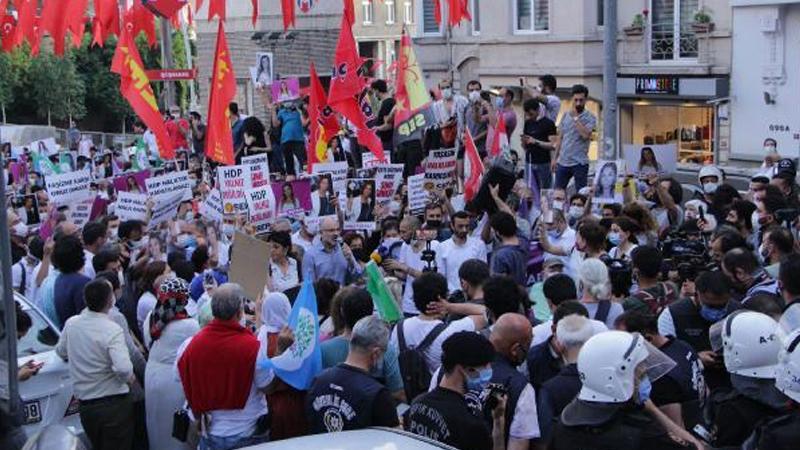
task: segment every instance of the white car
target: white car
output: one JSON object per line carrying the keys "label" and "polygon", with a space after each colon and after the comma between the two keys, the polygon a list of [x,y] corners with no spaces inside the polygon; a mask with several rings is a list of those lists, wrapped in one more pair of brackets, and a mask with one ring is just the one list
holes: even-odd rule
{"label": "white car", "polygon": [[78,412],[79,402],[73,395],[73,384],[69,372],[68,364],[55,354],[55,347],[60,336],[60,331],[41,311],[25,298],[15,292],[15,299],[32,319],[32,327],[23,338],[17,342],[18,367],[32,360],[37,363],[44,363],[38,373],[27,380],[19,383],[19,389],[24,415],[24,430],[29,438],[45,427],[52,424],[62,424],[79,436],[83,434]]}
{"label": "white car", "polygon": [[246,447],[242,450],[270,450],[274,449],[287,450],[400,450],[457,450],[452,447],[433,440],[397,429],[381,428],[369,428],[367,429],[305,436]]}

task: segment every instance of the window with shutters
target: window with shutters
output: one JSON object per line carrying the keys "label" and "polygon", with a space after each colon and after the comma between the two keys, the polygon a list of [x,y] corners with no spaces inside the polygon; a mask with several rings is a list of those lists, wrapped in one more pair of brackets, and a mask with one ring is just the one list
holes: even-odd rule
{"label": "window with shutters", "polygon": [[438,36],[442,34],[442,28],[441,24],[438,24],[436,20],[436,0],[422,0],[422,35],[431,35]]}
{"label": "window with shutters", "polygon": [[470,13],[472,17],[471,26],[473,35],[480,35],[480,0],[470,0]]}

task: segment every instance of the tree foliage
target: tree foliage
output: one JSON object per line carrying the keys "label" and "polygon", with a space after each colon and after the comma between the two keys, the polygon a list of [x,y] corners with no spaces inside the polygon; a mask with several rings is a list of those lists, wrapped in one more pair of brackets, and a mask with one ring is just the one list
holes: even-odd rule
{"label": "tree foliage", "polygon": [[69,54],[62,58],[56,57],[50,53],[42,53],[36,57],[35,62],[31,63],[26,77],[23,81],[23,86],[35,102],[37,116],[41,118],[48,118],[64,121],[70,118],[80,119],[86,115],[86,107],[85,103],[86,87],[83,78],[79,75],[75,65],[73,54]]}

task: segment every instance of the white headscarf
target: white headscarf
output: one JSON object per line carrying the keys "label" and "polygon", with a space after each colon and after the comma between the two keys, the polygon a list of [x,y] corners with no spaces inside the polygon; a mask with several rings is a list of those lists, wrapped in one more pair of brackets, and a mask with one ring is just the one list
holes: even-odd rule
{"label": "white headscarf", "polygon": [[266,295],[263,302],[261,312],[261,331],[268,333],[278,333],[288,324],[288,320],[292,307],[286,295],[280,292],[273,292]]}

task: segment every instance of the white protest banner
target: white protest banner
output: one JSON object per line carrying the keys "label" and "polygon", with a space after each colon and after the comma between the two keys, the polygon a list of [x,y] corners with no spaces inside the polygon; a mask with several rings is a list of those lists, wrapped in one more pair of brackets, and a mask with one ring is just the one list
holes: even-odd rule
{"label": "white protest banner", "polygon": [[119,191],[117,194],[117,198],[115,210],[115,215],[119,217],[121,221],[134,220],[146,221],[147,217],[147,194],[141,194]]}
{"label": "white protest banner", "polygon": [[51,156],[57,154],[60,148],[55,139],[56,138],[48,138],[34,141],[27,145],[29,150],[34,151],[43,150],[46,154],[46,156]]}
{"label": "white protest banner", "polygon": [[429,195],[424,186],[425,184],[425,174],[419,174],[408,177],[408,202],[410,210],[412,214],[423,214],[428,201]]}
{"label": "white protest banner", "polygon": [[313,165],[313,174],[319,174],[330,173],[334,192],[345,192],[348,167],[348,163],[343,161],[339,162],[325,163],[317,163]]}
{"label": "white protest banner", "polygon": [[376,192],[376,199],[379,205],[391,201],[402,180],[404,164],[380,164],[375,166]]}
{"label": "white protest banner", "polygon": [[220,191],[216,189],[211,190],[205,200],[201,204],[199,210],[200,213],[203,217],[213,221],[220,222],[222,221],[224,213]]}
{"label": "white protest banner", "polygon": [[82,170],[60,174],[54,174],[46,177],[46,183],[47,191],[51,201],[55,202],[58,205],[67,205],[78,202],[90,195],[90,183],[92,179],[90,171],[86,170]]}
{"label": "white protest banner", "polygon": [[445,149],[431,150],[429,154],[425,168],[425,179],[432,182],[436,191],[440,191],[452,186],[455,179],[456,157],[456,151],[453,147],[452,149]]}
{"label": "white protest banner", "polygon": [[146,179],[145,183],[148,196],[155,198],[162,197],[172,197],[173,194],[180,193],[183,200],[192,200],[192,184],[188,177],[188,171],[180,171],[165,174],[157,177],[153,177]]}
{"label": "white protest banner", "polygon": [[82,228],[89,220],[94,202],[94,197],[87,197],[82,200],[69,205],[67,215],[69,220],[74,223],[77,227]]}
{"label": "white protest banner", "polygon": [[241,157],[242,165],[249,167],[251,184],[253,188],[264,186],[270,184],[269,176],[270,170],[268,160],[268,155],[264,153],[254,155]]}
{"label": "white protest banner", "polygon": [[362,168],[372,168],[384,163],[376,158],[376,156],[372,153],[362,153]]}
{"label": "white protest banner", "polygon": [[155,228],[162,223],[175,217],[179,206],[183,200],[183,195],[180,193],[176,193],[171,196],[162,196],[155,199],[156,203],[152,211],[152,215],[148,224],[151,229]]}
{"label": "white protest banner", "polygon": [[249,218],[250,224],[254,227],[257,234],[267,232],[269,227],[269,223],[275,218],[275,201],[274,194],[270,186],[258,187],[260,188],[251,189],[246,192],[246,196],[249,213]]}
{"label": "white protest banner", "polygon": [[218,167],[218,185],[220,190],[222,201],[224,214],[238,214],[247,213],[247,207],[246,191],[252,187],[250,181],[250,171],[249,166],[243,165],[235,166],[222,166]]}

